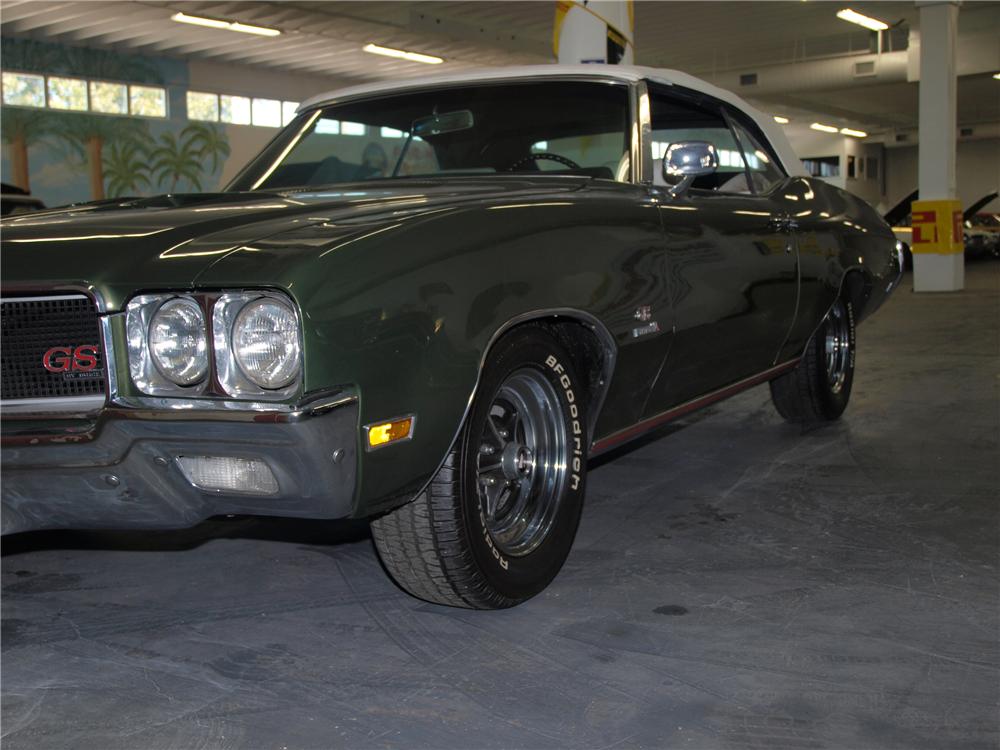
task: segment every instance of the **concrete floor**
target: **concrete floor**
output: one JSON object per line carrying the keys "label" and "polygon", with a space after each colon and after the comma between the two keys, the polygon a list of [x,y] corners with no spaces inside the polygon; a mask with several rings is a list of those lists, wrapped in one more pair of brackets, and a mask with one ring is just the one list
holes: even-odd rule
{"label": "concrete floor", "polygon": [[859,371],[851,406],[842,422],[804,434],[780,422],[761,386],[593,466],[585,515],[574,551],[560,576],[542,596],[514,610],[483,613],[422,604],[398,591],[382,573],[364,524],[242,520],[210,522],[188,531],[155,534],[47,533],[7,538],[3,546],[2,733],[5,748],[502,748],[980,748],[1000,747],[1000,587],[998,583],[1000,263],[970,266],[967,292],[914,296],[906,286],[859,332]]}

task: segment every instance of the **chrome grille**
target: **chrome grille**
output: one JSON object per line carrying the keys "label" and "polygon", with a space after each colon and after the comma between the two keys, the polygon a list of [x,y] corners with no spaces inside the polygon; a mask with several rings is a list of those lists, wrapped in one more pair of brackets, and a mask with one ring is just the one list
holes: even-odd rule
{"label": "chrome grille", "polygon": [[94,302],[82,294],[43,297],[5,297],[0,304],[0,387],[3,401],[30,399],[61,399],[99,396],[105,394],[105,366],[99,320]]}

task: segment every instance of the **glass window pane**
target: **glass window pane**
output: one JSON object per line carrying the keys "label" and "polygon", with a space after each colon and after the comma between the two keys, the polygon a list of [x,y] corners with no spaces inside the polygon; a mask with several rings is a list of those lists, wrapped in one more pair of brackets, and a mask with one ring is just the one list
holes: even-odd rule
{"label": "glass window pane", "polygon": [[753,182],[754,191],[760,193],[765,192],[784,179],[784,173],[773,158],[771,154],[749,130],[740,123],[733,123],[742,145],[750,171],[750,176]]}
{"label": "glass window pane", "polygon": [[90,81],[90,107],[92,111],[113,114],[128,114],[127,85],[108,82]]}
{"label": "glass window pane", "polygon": [[283,101],[282,106],[282,125],[287,125],[294,117],[300,102]]}
{"label": "glass window pane", "polygon": [[715,173],[697,177],[692,184],[692,189],[737,193],[750,193],[751,189],[746,172],[746,166],[738,143],[719,109],[711,106],[703,106],[676,98],[667,91],[654,91],[650,98],[654,166],[653,177],[654,184],[668,186],[676,183],[676,178],[666,175],[663,160],[671,145],[686,142],[706,142],[714,146],[719,164]]}
{"label": "glass window pane", "polygon": [[166,92],[164,88],[133,85],[130,89],[131,103],[131,113],[136,116],[155,117],[166,117]]}
{"label": "glass window pane", "polygon": [[314,132],[318,134],[331,134],[335,135],[340,133],[340,123],[337,119],[321,118],[315,123]]}
{"label": "glass window pane", "polygon": [[45,107],[45,82],[43,76],[27,74],[3,72],[2,77],[3,93],[2,100],[4,104],[24,106]]}
{"label": "glass window pane", "polygon": [[187,91],[187,102],[188,118],[194,120],[215,121],[219,121],[219,97],[215,94],[191,91]]}
{"label": "glass window pane", "polygon": [[69,110],[78,110],[83,111],[88,109],[87,81],[79,79],[55,77],[48,77],[48,104],[50,108]]}
{"label": "glass window pane", "polygon": [[251,123],[251,100],[247,97],[224,95],[220,95],[220,118],[222,122],[247,125]]}
{"label": "glass window pane", "polygon": [[[285,128],[232,186],[234,190],[321,186],[366,180],[451,174],[509,174],[512,169],[533,174],[550,168],[549,160],[532,158],[531,145],[545,142],[549,152],[578,165],[555,164],[559,172],[608,179],[628,179],[629,151],[628,88],[587,82],[540,82],[520,85],[500,84],[463,85],[424,91],[390,94],[327,106],[296,121],[310,127]],[[425,140],[412,134],[416,129]],[[525,120],[523,111],[533,114]]]}
{"label": "glass window pane", "polygon": [[252,101],[252,123],[256,126],[279,127],[282,119],[281,104],[279,100],[262,99],[254,98]]}

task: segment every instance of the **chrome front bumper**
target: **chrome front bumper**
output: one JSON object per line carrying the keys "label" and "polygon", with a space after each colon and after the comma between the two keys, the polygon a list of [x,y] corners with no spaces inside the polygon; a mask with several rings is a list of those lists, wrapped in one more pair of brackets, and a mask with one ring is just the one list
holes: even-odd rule
{"label": "chrome front bumper", "polygon": [[[190,526],[214,515],[249,514],[340,519],[353,514],[357,481],[358,401],[353,395],[328,396],[285,411],[164,410],[110,407],[90,419],[30,420],[4,415],[1,454],[2,533],[61,528],[176,528]],[[175,460],[181,455],[252,458],[266,461],[277,480],[278,492],[267,496],[200,490],[187,481]]]}

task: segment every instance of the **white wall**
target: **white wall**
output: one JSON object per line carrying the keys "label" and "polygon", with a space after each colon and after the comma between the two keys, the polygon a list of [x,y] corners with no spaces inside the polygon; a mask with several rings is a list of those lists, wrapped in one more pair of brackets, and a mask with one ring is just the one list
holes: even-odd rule
{"label": "white wall", "polygon": [[[840,173],[838,177],[822,178],[828,183],[847,190],[862,198],[873,205],[877,205],[883,200],[882,191],[882,172],[885,168],[883,150],[880,144],[867,144],[855,138],[842,135],[817,131],[803,125],[786,127],[786,133],[796,153],[803,159],[826,157],[838,157]],[[867,160],[863,173],[859,162],[874,157],[878,162],[876,179],[871,179],[867,172]],[[856,170],[854,179],[848,177],[848,156],[854,157]]]}
{"label": "white wall", "polygon": [[356,83],[348,79],[296,73],[289,73],[246,66],[192,59],[189,63],[189,87],[195,90],[301,102],[314,95]]}
{"label": "white wall", "polygon": [[[957,148],[956,176],[958,197],[964,208],[987,193],[1000,188],[1000,139],[959,141]],[[886,204],[891,206],[917,187],[918,177],[918,146],[887,149],[888,177]]]}

